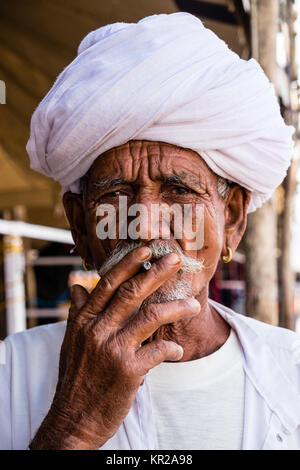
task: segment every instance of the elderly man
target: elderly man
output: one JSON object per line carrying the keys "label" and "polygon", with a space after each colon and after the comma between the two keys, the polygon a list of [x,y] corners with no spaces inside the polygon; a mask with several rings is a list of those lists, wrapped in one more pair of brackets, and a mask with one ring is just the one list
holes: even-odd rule
{"label": "elderly man", "polygon": [[[33,115],[28,150],[33,168],[59,181],[63,188],[63,200],[76,246],[86,268],[97,269],[101,278],[91,294],[79,285],[72,286],[72,300],[68,321],[36,328],[8,337],[5,342],[6,362],[0,366],[0,447],[9,449],[300,449],[299,338],[294,332],[271,326],[238,314],[208,298],[209,284],[219,261],[229,262],[245,230],[247,213],[259,207],[282,181],[290,162],[293,129],[283,123],[272,86],[255,60],[243,61],[195,17],[184,13],[149,17],[135,24],[116,23],[92,32],[80,44],[77,57],[62,73]],[[166,209],[175,204],[178,209],[191,208],[187,218],[196,237],[201,232],[200,243],[193,245],[187,231],[175,236],[183,223],[175,221],[175,212],[166,223]],[[115,216],[113,229],[105,236],[99,226],[106,216],[99,208],[111,209],[119,217],[124,200],[127,205],[125,220]],[[133,219],[132,207],[137,204],[146,209],[135,222],[135,233],[127,231]],[[146,217],[156,205],[164,208],[158,219]],[[197,224],[197,207],[202,215]]]}

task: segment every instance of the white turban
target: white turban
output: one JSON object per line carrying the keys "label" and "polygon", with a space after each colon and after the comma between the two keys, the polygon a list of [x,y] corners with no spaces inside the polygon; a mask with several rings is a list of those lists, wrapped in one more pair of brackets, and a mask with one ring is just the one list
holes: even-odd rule
{"label": "white turban", "polygon": [[246,61],[241,59],[196,17],[186,13],[167,14],[150,16],[134,24],[118,23],[99,28],[86,36],[80,44],[77,57],[58,77],[52,88],[38,106],[32,117],[30,138],[27,145],[27,150],[31,160],[31,168],[53,178],[61,183],[63,191],[79,192],[79,181],[99,155],[108,150],[132,140],[147,140],[165,142],[196,151],[216,174],[238,183],[252,192],[249,212],[261,206],[283,179],[290,162],[293,146],[292,136],[294,128],[285,124],[281,116],[273,85],[268,80],[258,63],[253,59]]}

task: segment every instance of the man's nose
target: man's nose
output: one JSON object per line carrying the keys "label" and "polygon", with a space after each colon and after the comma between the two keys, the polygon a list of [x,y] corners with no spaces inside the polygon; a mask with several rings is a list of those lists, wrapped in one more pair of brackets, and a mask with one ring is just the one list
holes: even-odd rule
{"label": "man's nose", "polygon": [[138,239],[146,243],[147,242],[154,239],[170,239],[170,224],[166,215],[167,209],[166,204],[161,204],[157,199],[153,198],[138,196],[134,205],[128,208],[129,221],[128,230],[128,234],[130,238]]}

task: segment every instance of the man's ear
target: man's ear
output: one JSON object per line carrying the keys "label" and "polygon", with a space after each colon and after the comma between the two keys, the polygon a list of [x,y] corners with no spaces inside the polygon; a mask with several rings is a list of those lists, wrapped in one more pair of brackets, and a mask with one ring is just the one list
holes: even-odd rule
{"label": "man's ear", "polygon": [[245,231],[247,223],[247,210],[250,202],[251,194],[247,189],[235,184],[232,187],[226,201],[225,210],[224,244],[223,250],[223,254],[227,256],[227,246],[229,246],[234,253]]}
{"label": "man's ear", "polygon": [[88,251],[87,235],[85,221],[85,217],[82,198],[80,194],[76,194],[71,192],[66,192],[63,196],[63,203],[67,218],[69,222],[70,227],[73,239],[77,249],[81,257],[87,259],[89,254]]}

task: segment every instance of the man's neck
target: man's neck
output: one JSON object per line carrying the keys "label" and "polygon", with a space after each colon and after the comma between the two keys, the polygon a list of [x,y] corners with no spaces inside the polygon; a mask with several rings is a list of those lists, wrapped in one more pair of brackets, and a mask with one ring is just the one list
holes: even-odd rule
{"label": "man's neck", "polygon": [[164,339],[174,341],[183,347],[184,353],[179,362],[184,362],[194,360],[210,355],[217,350],[224,344],[228,337],[230,332],[230,327],[208,302],[208,295],[207,290],[196,296],[201,306],[201,310],[198,315],[189,319],[180,320],[175,323],[164,326],[161,335]]}

